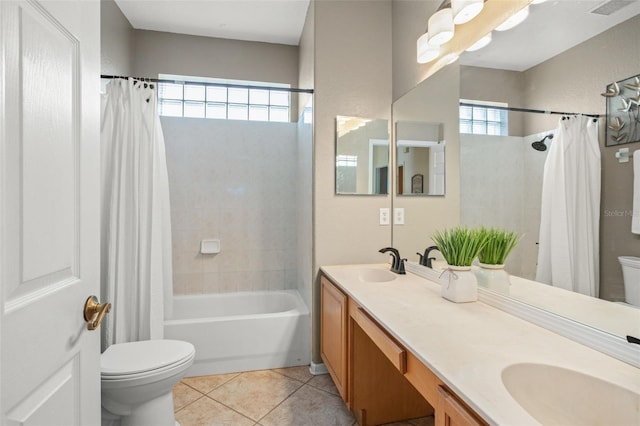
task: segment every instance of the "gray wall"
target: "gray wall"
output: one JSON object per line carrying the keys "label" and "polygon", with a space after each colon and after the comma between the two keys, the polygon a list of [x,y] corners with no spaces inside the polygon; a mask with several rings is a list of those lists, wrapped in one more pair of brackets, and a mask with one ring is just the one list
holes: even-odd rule
{"label": "gray wall", "polygon": [[[521,107],[525,104],[524,97],[524,78],[522,72],[465,66],[461,66],[460,77],[460,98],[470,100],[478,100],[496,102],[505,102],[510,106]],[[509,112],[508,117],[508,134],[511,136],[524,136],[524,126],[525,114],[517,112]]]}
{"label": "gray wall", "polygon": [[442,1],[438,0],[392,0],[393,41],[392,51],[393,81],[393,92],[392,97],[395,101],[408,92],[424,79],[428,64],[418,64],[416,60],[416,41],[426,30],[428,18],[437,10]]}
{"label": "gray wall", "polygon": [[320,265],[384,262],[389,257],[378,254],[378,249],[390,244],[390,226],[379,226],[378,221],[380,207],[390,207],[390,196],[335,196],[335,116],[342,115],[388,119],[390,115],[392,91],[391,48],[392,39],[391,26],[391,0],[329,1],[313,1],[310,5],[314,7],[315,21],[315,56],[314,133],[314,273],[316,277],[314,289],[314,315],[313,361],[319,363],[319,281],[317,273]]}
{"label": "gray wall", "polygon": [[[270,82],[288,84],[297,88],[298,80],[298,47],[295,46],[205,37],[135,29],[133,71],[136,76],[156,77],[160,74],[172,74],[190,76]],[[297,97],[292,95],[291,112],[291,121],[297,121]]]}
{"label": "gray wall", "polygon": [[134,31],[129,22],[120,10],[114,0],[101,0],[101,73],[108,75],[120,75],[124,76],[131,75],[133,68],[132,64],[133,56],[133,43]]}
{"label": "gray wall", "polygon": [[[106,74],[157,78],[159,74],[175,74],[180,75],[268,82],[289,84],[293,87],[299,87],[298,73],[299,69],[298,46],[223,39],[162,32],[133,29],[113,0],[101,0],[101,29],[102,39],[101,46],[102,66],[101,73]],[[298,100],[296,95],[292,95],[291,120],[297,121]]]}
{"label": "gray wall", "polygon": [[261,81],[290,84],[296,88],[298,81],[298,46],[223,39],[143,30],[135,30],[135,46],[134,71],[137,75],[156,77],[158,73],[205,77]]}

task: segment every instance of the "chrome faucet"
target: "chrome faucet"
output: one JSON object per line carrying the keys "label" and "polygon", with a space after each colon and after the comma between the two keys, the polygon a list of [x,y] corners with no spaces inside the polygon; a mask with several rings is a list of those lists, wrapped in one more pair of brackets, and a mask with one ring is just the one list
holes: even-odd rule
{"label": "chrome faucet", "polygon": [[431,268],[432,268],[432,261],[435,260],[435,257],[429,257],[430,252],[434,250],[438,250],[439,251],[437,246],[434,245],[429,247],[425,249],[424,255],[420,254],[421,253],[416,253],[419,257],[419,263],[424,266]]}
{"label": "chrome faucet", "polygon": [[391,252],[391,256],[393,257],[393,261],[391,271],[398,274],[406,274],[405,267],[404,263],[406,259],[401,258],[398,250],[394,248],[390,247],[386,247],[379,250],[380,254],[381,253]]}

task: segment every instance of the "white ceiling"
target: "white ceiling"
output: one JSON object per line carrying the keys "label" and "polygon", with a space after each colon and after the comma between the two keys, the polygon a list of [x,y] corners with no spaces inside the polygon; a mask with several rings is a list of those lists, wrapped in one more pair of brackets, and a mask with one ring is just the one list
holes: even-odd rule
{"label": "white ceiling", "polygon": [[202,36],[293,45],[298,45],[310,0],[114,0],[134,28]]}
{"label": "white ceiling", "polygon": [[510,30],[502,32],[493,31],[493,40],[488,46],[475,52],[466,52],[461,56],[460,63],[465,65],[521,71],[526,70],[559,54],[604,31],[640,13],[640,1],[637,0],[608,16],[598,15],[589,12],[605,2],[604,0],[548,0],[547,2],[530,6],[530,15],[522,24]]}
{"label": "white ceiling", "polygon": [[[294,45],[298,45],[310,0],[115,0],[120,8],[134,28],[213,37]],[[596,15],[589,12],[608,0],[549,0],[545,3],[530,6],[530,16],[526,21],[514,29],[504,32],[493,31],[493,40],[490,45],[476,52],[467,52],[461,57],[460,64],[522,71],[528,69],[640,13],[640,0],[636,0],[631,4],[609,16]]]}

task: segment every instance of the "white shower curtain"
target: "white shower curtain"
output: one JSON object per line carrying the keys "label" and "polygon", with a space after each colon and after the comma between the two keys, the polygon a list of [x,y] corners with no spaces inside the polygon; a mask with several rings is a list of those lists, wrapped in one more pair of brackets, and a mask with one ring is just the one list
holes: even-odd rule
{"label": "white shower curtain", "polygon": [[169,192],[164,141],[157,110],[157,91],[134,80],[117,79],[110,81],[102,98],[101,145],[102,162],[101,279],[102,299],[111,302],[113,307],[103,323],[102,343],[103,349],[115,343],[162,338],[165,309],[170,310],[172,297],[172,270]]}
{"label": "white shower curtain", "polygon": [[558,287],[596,297],[599,293],[599,221],[601,173],[600,152],[597,133],[597,126],[593,119],[583,116],[574,116],[560,121],[558,131],[553,141],[544,167],[538,260],[536,280]]}

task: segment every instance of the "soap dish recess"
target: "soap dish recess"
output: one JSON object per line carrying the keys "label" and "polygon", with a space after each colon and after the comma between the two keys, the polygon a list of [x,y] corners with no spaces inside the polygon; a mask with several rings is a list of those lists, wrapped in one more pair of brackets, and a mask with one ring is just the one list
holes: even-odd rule
{"label": "soap dish recess", "polygon": [[218,239],[203,239],[205,240],[201,240],[201,245],[200,250],[201,254],[215,254],[220,252],[220,240]]}

